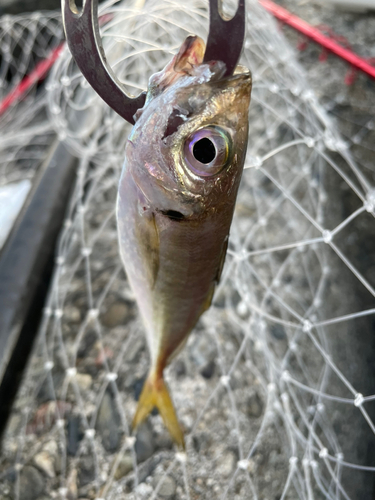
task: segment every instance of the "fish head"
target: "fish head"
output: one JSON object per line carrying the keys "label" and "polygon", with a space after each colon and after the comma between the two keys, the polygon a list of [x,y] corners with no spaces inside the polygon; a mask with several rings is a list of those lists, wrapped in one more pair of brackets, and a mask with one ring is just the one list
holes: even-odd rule
{"label": "fish head", "polygon": [[180,51],[163,71],[151,77],[145,105],[135,116],[136,121],[126,146],[126,164],[132,171],[133,179],[142,192],[144,205],[163,212],[175,213],[181,218],[199,218],[228,205],[234,203],[243,168],[247,144],[248,130],[248,111],[251,89],[251,73],[240,65],[232,76],[224,77],[225,65],[219,61],[203,63],[204,43],[199,37],[188,37]]}

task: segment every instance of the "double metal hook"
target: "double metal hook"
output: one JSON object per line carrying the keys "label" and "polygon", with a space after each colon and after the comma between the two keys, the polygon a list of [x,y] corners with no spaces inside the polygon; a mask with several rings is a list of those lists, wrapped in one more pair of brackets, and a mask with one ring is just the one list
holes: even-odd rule
{"label": "double metal hook", "polygon": [[[73,0],[62,0],[63,22],[67,41],[72,55],[85,78],[99,95],[108,105],[128,122],[134,124],[134,115],[136,111],[144,106],[146,95],[145,91],[136,97],[127,96],[123,87],[106,61],[99,30],[98,15],[98,0],[84,0],[82,12],[79,12]],[[223,60],[226,66],[226,76],[232,75],[241,54],[245,31],[245,0],[240,0],[236,13],[231,20],[224,20],[219,4],[220,0],[209,0],[210,10],[210,25],[205,54],[204,62]]]}

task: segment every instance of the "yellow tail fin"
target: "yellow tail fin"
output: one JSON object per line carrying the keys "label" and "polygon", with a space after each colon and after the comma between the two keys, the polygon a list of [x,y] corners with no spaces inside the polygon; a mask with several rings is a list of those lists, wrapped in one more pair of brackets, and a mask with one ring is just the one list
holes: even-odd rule
{"label": "yellow tail fin", "polygon": [[172,401],[163,378],[156,375],[154,373],[150,373],[144,384],[133,421],[132,426],[134,430],[143,422],[155,407],[157,408],[163,420],[165,425],[175,442],[185,450],[184,436],[178,421]]}

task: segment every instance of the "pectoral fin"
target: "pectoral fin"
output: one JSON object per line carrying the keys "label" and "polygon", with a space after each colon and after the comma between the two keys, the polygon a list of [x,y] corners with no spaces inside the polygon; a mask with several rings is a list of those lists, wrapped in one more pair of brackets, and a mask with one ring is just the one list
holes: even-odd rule
{"label": "pectoral fin", "polygon": [[167,387],[162,376],[159,376],[151,372],[146,380],[139,400],[137,409],[133,421],[132,426],[134,430],[143,422],[155,407],[157,408],[163,420],[166,427],[174,440],[181,448],[185,449],[184,436],[177,418],[173,404]]}

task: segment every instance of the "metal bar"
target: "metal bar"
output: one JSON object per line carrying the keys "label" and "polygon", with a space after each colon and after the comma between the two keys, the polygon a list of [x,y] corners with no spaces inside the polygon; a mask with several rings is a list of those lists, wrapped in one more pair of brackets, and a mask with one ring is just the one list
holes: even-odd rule
{"label": "metal bar", "polygon": [[275,17],[286,24],[287,24],[304,35],[346,61],[355,68],[363,72],[375,80],[375,67],[352,51],[343,47],[331,39],[322,34],[320,31],[298,17],[292,14],[287,10],[279,6],[270,0],[259,0],[259,3]]}
{"label": "metal bar", "polygon": [[56,141],[47,160],[41,168],[38,180],[21,219],[10,235],[1,254],[0,263],[0,440],[4,431],[15,397],[37,333],[53,269],[55,252],[59,233],[62,226],[67,206],[76,176],[77,159],[70,154],[64,145]]}

